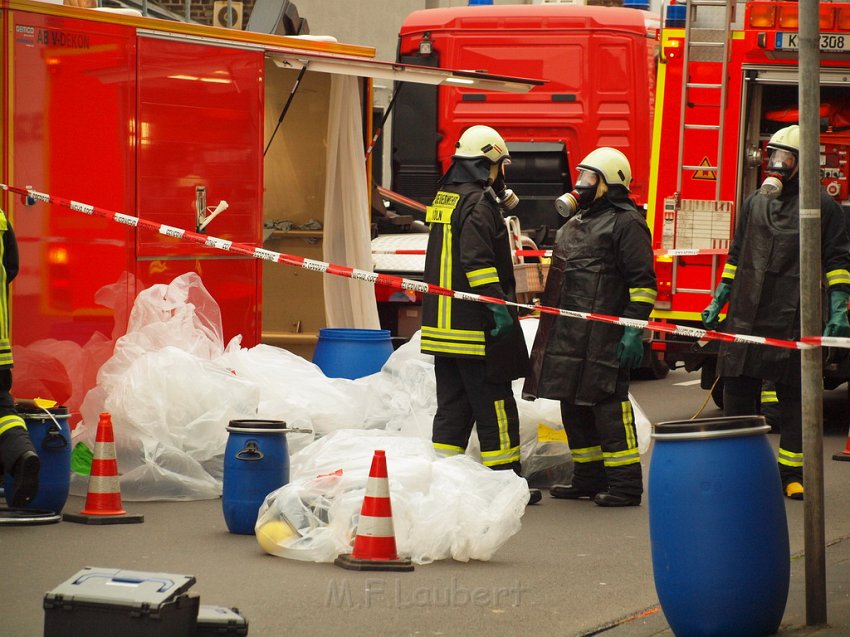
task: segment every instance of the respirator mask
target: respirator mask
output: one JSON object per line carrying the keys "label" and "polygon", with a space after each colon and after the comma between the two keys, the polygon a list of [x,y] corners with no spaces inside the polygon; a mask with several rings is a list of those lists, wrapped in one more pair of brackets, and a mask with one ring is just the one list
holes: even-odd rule
{"label": "respirator mask", "polygon": [[495,174],[492,178],[492,188],[499,204],[504,210],[509,212],[515,208],[519,202],[519,198],[512,190],[507,188],[504,176],[505,167],[510,164],[510,159],[504,158],[500,164],[492,165],[495,170]]}
{"label": "respirator mask", "polygon": [[599,182],[599,175],[591,170],[581,169],[579,173],[574,190],[561,196],[556,199],[555,204],[556,209],[561,216],[568,218],[574,215],[578,210],[588,208],[596,198]]}
{"label": "respirator mask", "polygon": [[790,151],[778,148],[768,148],[769,152],[765,178],[759,190],[760,194],[769,199],[774,199],[781,195],[783,188],[783,183],[789,179],[794,173],[796,166],[796,156]]}

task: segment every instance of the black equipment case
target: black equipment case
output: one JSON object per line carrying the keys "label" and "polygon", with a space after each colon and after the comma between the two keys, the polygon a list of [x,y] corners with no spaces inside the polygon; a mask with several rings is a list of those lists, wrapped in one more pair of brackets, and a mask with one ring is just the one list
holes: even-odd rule
{"label": "black equipment case", "polygon": [[193,576],[91,567],[86,567],[45,595],[43,605],[45,612],[44,637],[188,637],[195,634],[199,605],[199,595],[185,592],[197,581]]}

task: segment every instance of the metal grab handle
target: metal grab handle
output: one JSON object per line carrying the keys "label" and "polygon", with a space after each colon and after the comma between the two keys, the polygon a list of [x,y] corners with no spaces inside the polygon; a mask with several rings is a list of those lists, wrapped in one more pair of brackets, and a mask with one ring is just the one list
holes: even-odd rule
{"label": "metal grab handle", "polygon": [[53,424],[49,427],[47,435],[42,442],[42,449],[63,449],[67,447],[69,443],[62,433],[60,428]]}
{"label": "metal grab handle", "polygon": [[236,454],[236,459],[250,461],[257,461],[264,458],[264,454],[259,449],[255,441],[248,441],[245,447]]}

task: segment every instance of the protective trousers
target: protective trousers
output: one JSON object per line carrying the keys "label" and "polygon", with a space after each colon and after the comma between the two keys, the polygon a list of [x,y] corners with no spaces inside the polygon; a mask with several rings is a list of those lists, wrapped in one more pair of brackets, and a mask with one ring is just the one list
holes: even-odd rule
{"label": "protective trousers", "polygon": [[[779,470],[783,486],[793,482],[802,482],[803,474],[801,390],[799,385],[776,383],[775,387],[778,407],[775,413],[780,433],[778,458]],[[723,377],[723,395],[724,413],[728,416],[751,415],[759,413],[759,406],[762,389],[762,381],[751,376]]]}
{"label": "protective trousers", "polygon": [[435,359],[435,369],[437,396],[437,410],[434,418],[432,438],[435,451],[443,457],[465,453],[473,425],[477,425],[477,432],[481,448],[482,461],[485,466],[497,470],[513,470],[519,474],[521,469],[520,458],[519,420],[517,408],[510,382],[494,383],[486,380],[486,362],[482,359],[442,357],[438,355]]}
{"label": "protective trousers", "polygon": [[11,368],[0,369],[0,474],[4,469],[11,473],[17,459],[26,451],[35,451],[23,420],[14,409],[14,400],[11,395],[12,377]]}
{"label": "protective trousers", "polygon": [[642,496],[643,484],[633,407],[628,396],[628,379],[621,369],[616,392],[608,398],[593,405],[578,405],[565,401],[560,402],[562,420],[574,462],[573,487],[585,491],[597,492],[608,491],[613,494],[627,496]]}

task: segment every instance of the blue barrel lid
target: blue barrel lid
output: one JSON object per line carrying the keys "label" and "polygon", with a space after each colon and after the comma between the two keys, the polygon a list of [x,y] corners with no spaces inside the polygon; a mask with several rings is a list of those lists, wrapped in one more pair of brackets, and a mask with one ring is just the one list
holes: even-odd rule
{"label": "blue barrel lid", "polygon": [[279,420],[249,419],[242,419],[238,420],[230,420],[227,429],[232,430],[248,429],[253,430],[268,430],[270,431],[283,430],[287,428],[286,422]]}
{"label": "blue barrel lid", "polygon": [[363,341],[384,340],[389,341],[391,337],[391,331],[386,329],[336,328],[320,328],[319,333],[319,338],[325,340],[352,340]]}
{"label": "blue barrel lid", "polygon": [[26,419],[40,416],[44,418],[49,418],[48,413],[54,416],[61,417],[69,416],[69,411],[67,407],[63,406],[57,406],[46,409],[38,407],[34,405],[24,404],[16,404],[15,409],[22,417]]}
{"label": "blue barrel lid", "polygon": [[623,5],[625,7],[643,10],[650,10],[650,2],[643,0],[624,0]]}
{"label": "blue barrel lid", "polygon": [[706,438],[730,437],[766,433],[771,429],[762,415],[747,415],[743,416],[721,417],[659,422],[655,425],[652,437],[656,439],[687,440]]}

